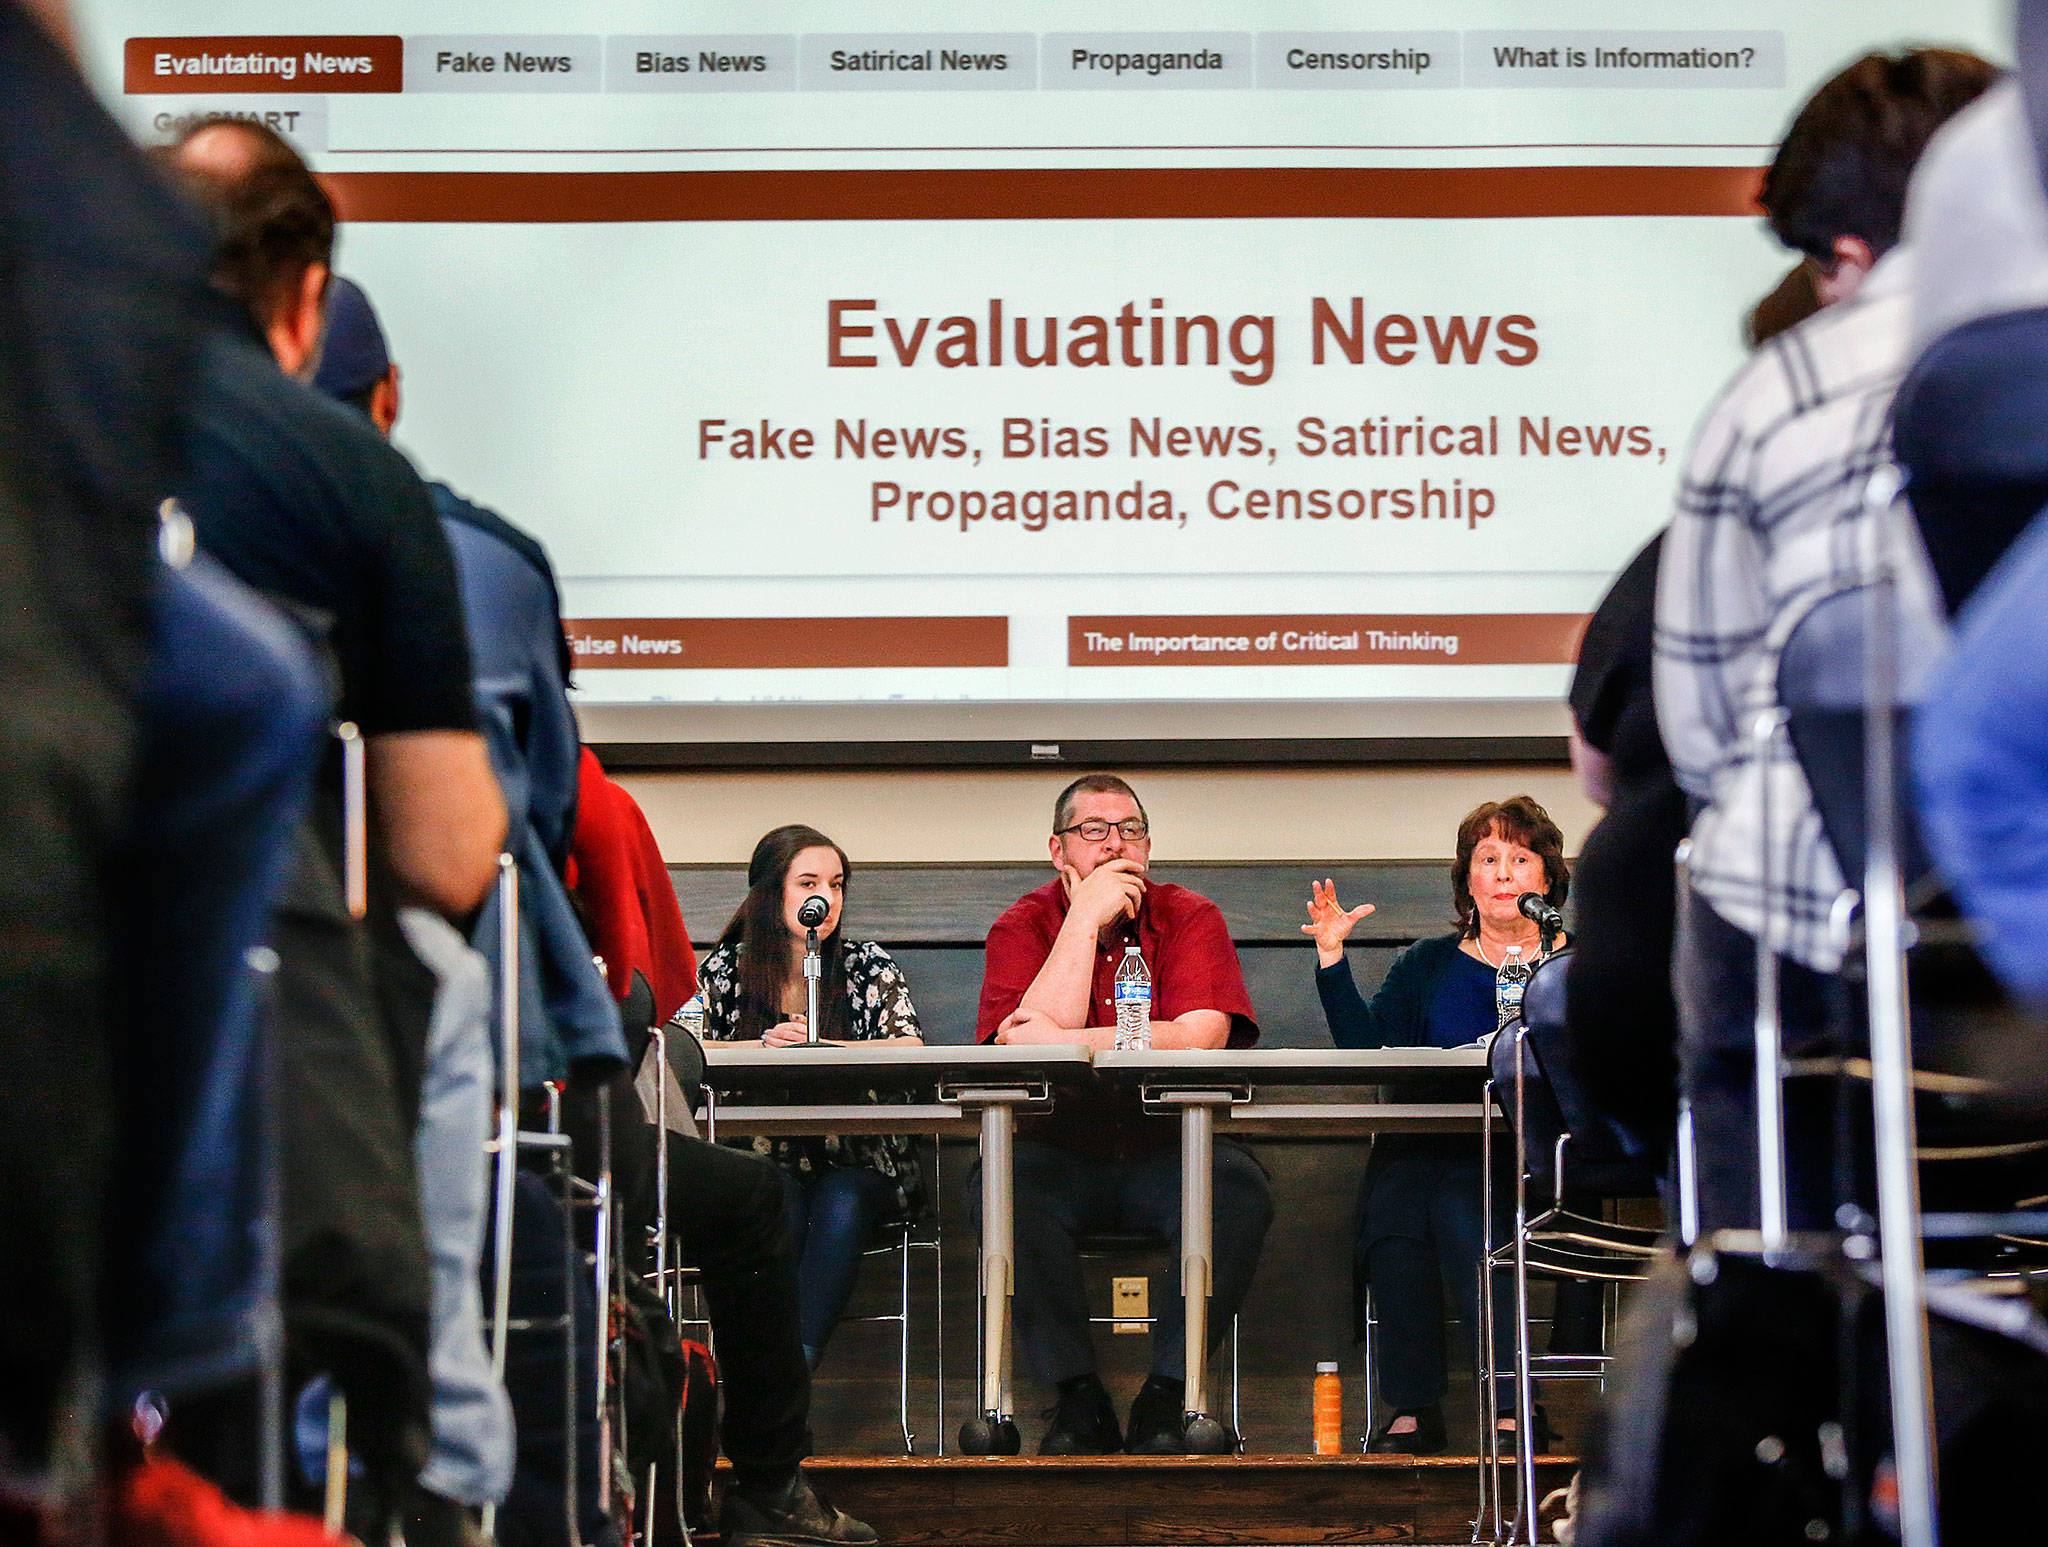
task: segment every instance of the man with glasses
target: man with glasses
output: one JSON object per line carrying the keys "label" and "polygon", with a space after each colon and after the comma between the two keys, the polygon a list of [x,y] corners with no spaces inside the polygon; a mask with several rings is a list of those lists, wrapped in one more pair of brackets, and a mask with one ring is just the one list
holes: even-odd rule
{"label": "man with glasses", "polygon": [[[1151,834],[1144,810],[1125,780],[1100,773],[1078,779],[1057,797],[1048,853],[1058,876],[1009,907],[988,933],[977,1033],[979,1042],[1115,1045],[1115,975],[1129,945],[1138,945],[1152,979],[1151,1045],[1160,1049],[1245,1047],[1259,1036],[1236,951],[1217,905],[1184,888],[1148,878]],[[1166,1296],[1153,1325],[1154,1362],[1123,1433],[1096,1364],[1076,1246],[1077,1234],[1106,1230],[1154,1233],[1178,1259],[1181,1197],[1178,1127],[1172,1118],[1146,1117],[1128,1093],[1068,1097],[1048,1116],[1024,1120],[1015,1149],[1016,1326],[1032,1374],[1059,1392],[1040,1454],[1183,1453],[1184,1307],[1177,1293]],[[1272,1211],[1265,1173],[1243,1149],[1218,1140],[1214,1160],[1214,1329],[1227,1329],[1246,1295]]]}

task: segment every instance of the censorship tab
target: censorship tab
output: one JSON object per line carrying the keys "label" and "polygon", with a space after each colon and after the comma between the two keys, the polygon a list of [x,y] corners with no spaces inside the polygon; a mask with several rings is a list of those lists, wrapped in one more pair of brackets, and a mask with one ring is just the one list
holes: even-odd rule
{"label": "censorship tab", "polygon": [[1099,34],[1048,34],[1042,41],[1043,84],[1050,89],[1135,90],[1247,88],[1253,84],[1254,39],[1250,33],[1177,34],[1155,33],[1107,33]]}
{"label": "censorship tab", "polygon": [[607,38],[605,84],[607,92],[758,92],[796,89],[798,50],[794,35],[632,35]]}
{"label": "censorship tab", "polygon": [[127,39],[124,46],[124,93],[153,94],[400,92],[404,79],[404,41],[397,35],[270,35],[266,36],[141,37]]}
{"label": "censorship tab", "polygon": [[596,35],[434,35],[408,37],[405,41],[406,90],[413,92],[595,93],[602,87],[602,48]]}
{"label": "censorship tab", "polygon": [[997,91],[1034,89],[1037,83],[1034,38],[1029,34],[814,34],[803,38],[802,85],[809,90],[890,90]]}
{"label": "censorship tab", "polygon": [[1382,32],[1378,33],[1266,33],[1257,37],[1257,84],[1266,89],[1388,90],[1456,87],[1460,82],[1460,49],[1455,32]]}
{"label": "censorship tab", "polygon": [[1464,84],[1468,87],[1781,88],[1785,80],[1784,33],[1768,31],[1518,31],[1466,33],[1464,47]]}
{"label": "censorship tab", "polygon": [[1114,666],[1551,665],[1574,663],[1587,618],[1584,614],[1435,614],[1431,615],[1349,615],[1117,616],[1069,617],[1069,666]]}
{"label": "censorship tab", "polygon": [[139,138],[149,143],[167,143],[197,124],[210,120],[229,119],[262,125],[285,138],[304,154],[325,152],[328,142],[327,104],[323,97],[286,96],[272,97],[234,96],[230,97],[182,97],[155,101],[130,118]]}

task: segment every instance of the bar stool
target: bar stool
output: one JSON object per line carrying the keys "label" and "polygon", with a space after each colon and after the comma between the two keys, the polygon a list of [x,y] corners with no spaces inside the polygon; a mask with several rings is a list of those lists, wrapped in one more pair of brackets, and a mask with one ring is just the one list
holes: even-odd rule
{"label": "bar stool", "polygon": [[909,1397],[911,1345],[911,1257],[914,1251],[931,1253],[935,1289],[934,1316],[934,1348],[935,1352],[934,1409],[938,1454],[944,1455],[943,1233],[936,1211],[936,1170],[934,1166],[934,1212],[930,1220],[901,1219],[882,1221],[863,1257],[897,1254],[899,1263],[897,1308],[891,1312],[841,1318],[846,1322],[893,1324],[898,1328],[899,1420],[906,1455],[915,1455],[917,1437],[910,1424]]}

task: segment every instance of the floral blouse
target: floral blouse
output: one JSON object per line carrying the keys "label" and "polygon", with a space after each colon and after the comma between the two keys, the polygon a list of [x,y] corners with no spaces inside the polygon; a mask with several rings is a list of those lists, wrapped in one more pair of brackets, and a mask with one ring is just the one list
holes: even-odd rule
{"label": "floral blouse", "polygon": [[[910,1135],[852,1135],[792,1138],[755,1137],[731,1142],[772,1159],[802,1179],[812,1178],[832,1166],[866,1166],[895,1182],[898,1205],[905,1216],[916,1216],[925,1208],[925,1194],[915,1138]],[[849,1004],[847,1040],[855,1041],[922,1034],[904,973],[883,947],[873,942],[848,941],[843,954]],[[740,1000],[736,947],[720,946],[699,964],[700,988],[704,1002],[706,1038],[716,1040],[741,1040],[738,1024]],[[866,1099],[879,1102],[880,1093],[869,1090]]]}

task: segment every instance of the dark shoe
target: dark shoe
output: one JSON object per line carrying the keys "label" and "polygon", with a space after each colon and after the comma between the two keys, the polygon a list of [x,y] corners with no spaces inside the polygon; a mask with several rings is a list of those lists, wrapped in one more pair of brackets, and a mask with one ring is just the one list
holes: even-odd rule
{"label": "dark shoe", "polygon": [[[1370,1453],[1382,1454],[1433,1455],[1443,1453],[1447,1442],[1443,1415],[1440,1405],[1431,1404],[1421,1408],[1396,1410],[1387,1425],[1370,1435],[1366,1449]],[[1417,1426],[1412,1432],[1398,1433],[1390,1432],[1392,1423],[1403,1417],[1413,1417]]]}
{"label": "dark shoe", "polygon": [[734,1488],[727,1490],[720,1517],[720,1531],[724,1547],[821,1547],[826,1544],[876,1544],[879,1538],[872,1528],[824,1502],[800,1473],[783,1488],[767,1494]]}
{"label": "dark shoe", "polygon": [[1125,1450],[1130,1454],[1171,1455],[1187,1453],[1184,1429],[1185,1409],[1185,1387],[1182,1381],[1153,1375],[1148,1377],[1134,1399],[1130,1413]]}
{"label": "dark shoe", "polygon": [[402,1532],[406,1547],[490,1547],[490,1539],[484,1535],[476,1513],[464,1505],[414,1484]]}
{"label": "dark shoe", "polygon": [[[1544,1408],[1540,1404],[1535,1407],[1534,1426],[1532,1437],[1534,1455],[1547,1455],[1556,1436],[1548,1421]],[[1495,1420],[1501,1448],[1505,1452],[1511,1452],[1515,1444],[1515,1420],[1513,1415],[1502,1415]]]}
{"label": "dark shoe", "polygon": [[1041,1441],[1038,1454],[1049,1456],[1114,1454],[1122,1449],[1122,1436],[1110,1397],[1098,1376],[1089,1374],[1060,1383],[1058,1403],[1044,1414],[1052,1420]]}

